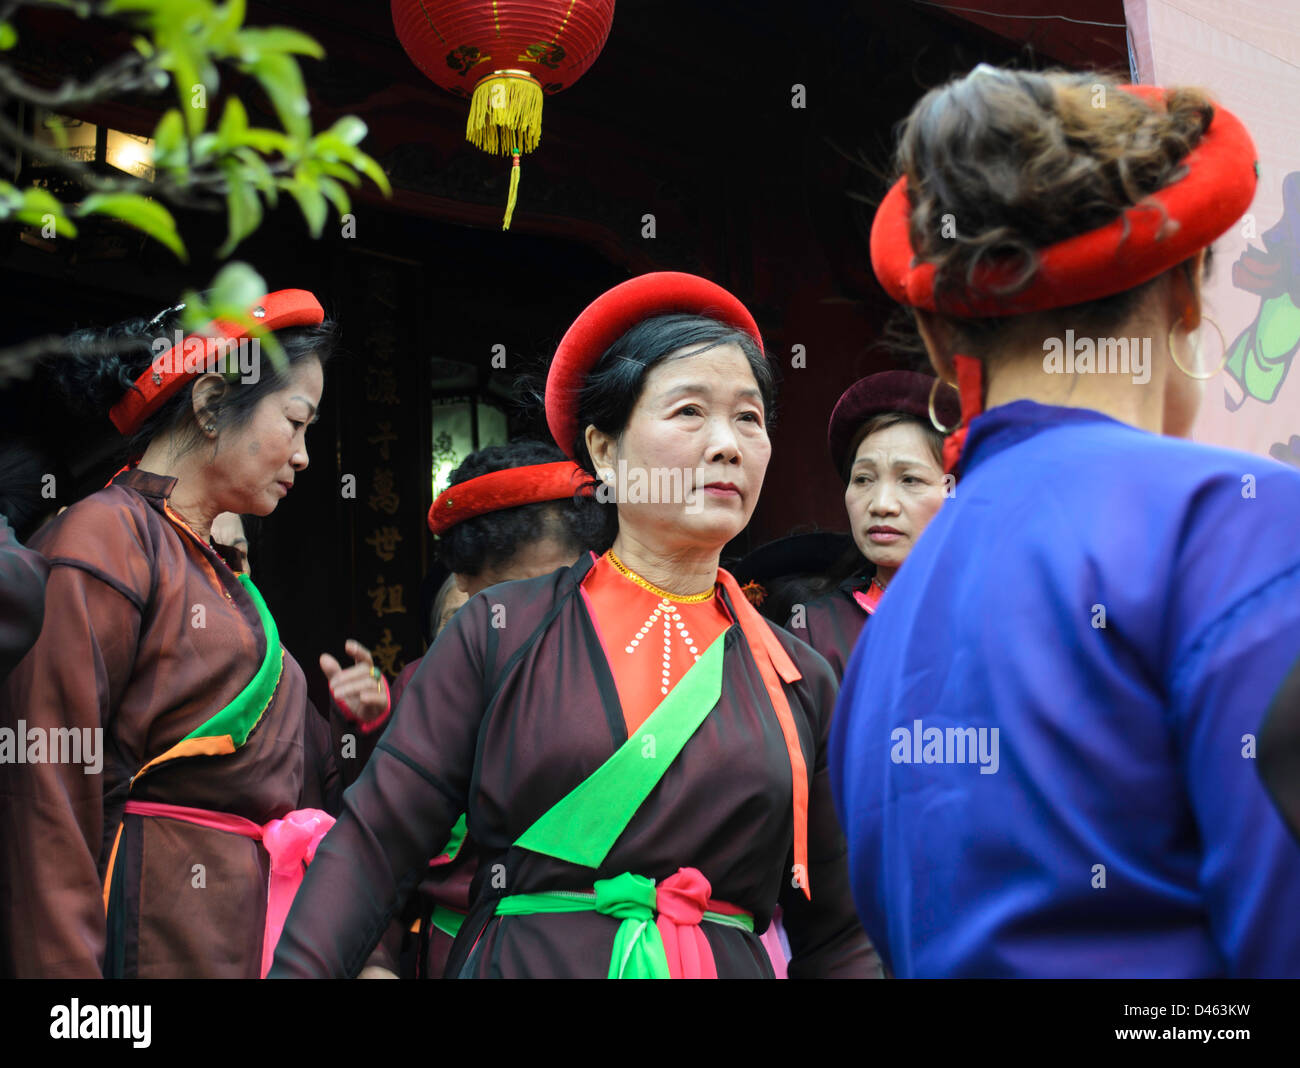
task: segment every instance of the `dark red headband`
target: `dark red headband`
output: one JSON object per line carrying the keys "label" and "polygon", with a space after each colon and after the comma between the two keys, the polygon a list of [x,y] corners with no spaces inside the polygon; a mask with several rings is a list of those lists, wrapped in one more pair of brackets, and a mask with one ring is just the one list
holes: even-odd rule
{"label": "dark red headband", "polygon": [[[1038,269],[1026,288],[1002,298],[988,294],[1015,277],[1017,265],[995,265],[976,273],[974,290],[944,298],[940,309],[935,304],[935,264],[918,260],[909,240],[910,206],[905,175],[890,189],[875,215],[870,240],[872,266],[883,287],[899,303],[961,317],[1008,316],[1087,302],[1141,285],[1206,247],[1233,225],[1249,208],[1257,183],[1257,153],[1249,133],[1236,117],[1217,104],[1214,115],[1200,142],[1185,158],[1186,174],[1102,227],[1061,241],[1039,251]],[[1119,88],[1159,107],[1166,93],[1161,87],[1126,85]]]}
{"label": "dark red headband", "polygon": [[955,426],[960,420],[960,405],[956,390],[945,384],[936,387],[936,378],[930,375],[902,370],[894,370],[871,375],[857,381],[844,392],[834,407],[828,426],[828,447],[837,472],[843,480],[851,458],[848,454],[861,427],[871,416],[887,412],[905,413],[928,425],[932,425],[929,412],[931,391],[933,390],[936,416],[944,427]]}
{"label": "dark red headband", "polygon": [[585,379],[607,349],[634,325],[661,314],[686,313],[712,317],[750,334],[763,352],[762,338],[751,314],[737,298],[719,285],[698,276],[681,272],[655,272],[627,280],[602,294],[581,313],[562,338],[550,366],[545,391],[545,404],[548,426],[558,446],[571,457],[577,433],[577,402]]}
{"label": "dark red headband", "polygon": [[[205,371],[221,353],[224,342],[249,337],[249,330],[241,324],[217,319],[202,332],[186,336],[180,344],[155,357],[125,396],[110,409],[109,417],[123,436],[133,434],[146,419],[164,404],[188,381],[201,372],[197,370],[184,370],[185,364],[195,365],[194,352],[187,356],[186,349],[195,341],[204,346],[202,366]],[[300,326],[319,325],[324,319],[324,310],[313,294],[305,290],[289,289],[266,294],[249,312],[268,331]]]}
{"label": "dark red headband", "polygon": [[447,488],[434,501],[427,516],[430,529],[436,536],[473,517],[500,510],[539,502],[572,498],[576,495],[591,496],[594,491],[589,475],[570,460],[512,468],[486,474]]}

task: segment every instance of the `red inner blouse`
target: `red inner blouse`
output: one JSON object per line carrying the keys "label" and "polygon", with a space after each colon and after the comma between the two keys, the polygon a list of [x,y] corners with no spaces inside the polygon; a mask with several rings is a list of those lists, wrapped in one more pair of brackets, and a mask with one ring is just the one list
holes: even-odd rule
{"label": "red inner blouse", "polygon": [[615,569],[607,554],[599,557],[582,582],[582,590],[596,623],[617,690],[629,737],[634,733],[719,635],[732,625],[732,619],[717,594],[717,585],[706,600],[690,604],[670,595],[662,596],[641,586]]}

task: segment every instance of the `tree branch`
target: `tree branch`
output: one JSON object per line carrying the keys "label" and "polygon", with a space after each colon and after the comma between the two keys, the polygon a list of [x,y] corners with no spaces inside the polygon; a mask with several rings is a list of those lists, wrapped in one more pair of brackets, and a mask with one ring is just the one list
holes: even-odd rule
{"label": "tree branch", "polygon": [[104,97],[145,89],[157,91],[159,87],[152,76],[160,70],[138,53],[125,53],[107,66],[91,80],[83,83],[69,82],[52,91],[42,90],[19,78],[9,66],[0,64],[0,91],[43,108],[58,111],[96,102]]}
{"label": "tree branch", "polygon": [[[68,338],[62,335],[46,335],[15,345],[0,349],[0,386],[10,381],[29,377],[36,364],[48,356],[69,355]],[[95,344],[79,346],[79,352],[88,355],[105,355],[120,354],[139,349],[141,340],[137,337],[124,337]]]}

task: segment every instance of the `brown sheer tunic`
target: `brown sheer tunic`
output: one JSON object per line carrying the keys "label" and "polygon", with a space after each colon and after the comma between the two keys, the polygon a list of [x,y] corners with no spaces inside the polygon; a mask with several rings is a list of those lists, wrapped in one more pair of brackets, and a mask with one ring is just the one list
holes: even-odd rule
{"label": "brown sheer tunic", "polygon": [[853,599],[853,591],[863,585],[863,580],[855,578],[846,581],[830,592],[806,605],[803,612],[802,627],[796,626],[800,621],[796,614],[785,624],[787,629],[817,650],[830,664],[838,681],[842,680],[846,667],[869,614]]}
{"label": "brown sheer tunic", "polygon": [[0,683],[31,648],[41,631],[44,612],[44,591],[49,565],[39,553],[24,547],[13,533],[4,515],[0,514]]}
{"label": "brown sheer tunic", "polygon": [[[122,816],[131,776],[229,703],[249,682],[264,657],[266,639],[254,605],[221,556],[171,516],[165,504],[175,480],[132,470],[62,514],[32,540],[51,563],[43,634],[0,691],[0,722],[44,728],[103,728],[103,768],[99,775],[73,764],[0,764],[0,921],[7,928],[11,969],[19,976],[255,977],[259,975],[268,870],[266,852],[250,838],[167,819]],[[329,798],[336,785],[326,722],[309,704],[302,670],[286,652],[279,687],[246,744],[231,755],[180,759],[159,766],[137,779],[130,798],[233,813],[261,825],[298,807],[336,808]],[[102,884],[119,825],[123,828],[114,863],[122,878],[107,919]]]}
{"label": "brown sheer tunic", "polygon": [[[804,677],[785,687],[809,772],[809,874],[812,902],[792,887],[791,770],[782,732],[743,632],[735,624],[726,632],[722,697],[625,829],[598,871],[512,846],[534,821],[608,759],[627,737],[614,682],[578,587],[592,560],[587,557],[546,577],[496,585],[473,598],[454,616],[418,668],[361,778],[345,794],[341,819],[321,845],[284,928],[271,976],[355,976],[394,912],[423,874],[462,811],[480,852],[470,913],[455,944],[448,973],[468,977],[605,977],[618,921],[595,912],[495,917],[495,901],[508,893],[590,889],[593,881],[631,871],[660,881],[683,867],[697,867],[711,882],[713,897],[751,911],[761,932],[779,899],[792,947],[791,976],[866,976],[872,969],[871,951],[854,912],[847,882],[844,841],[834,814],[825,759],[827,730],[836,695],[835,677],[819,654],[779,629],[773,629]],[[754,933],[705,923],[720,977],[772,977],[771,963]]]}

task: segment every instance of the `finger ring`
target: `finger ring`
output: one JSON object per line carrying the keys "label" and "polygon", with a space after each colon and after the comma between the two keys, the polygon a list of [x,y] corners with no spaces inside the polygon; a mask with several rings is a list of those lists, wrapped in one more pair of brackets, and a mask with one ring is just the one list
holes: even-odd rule
{"label": "finger ring", "polygon": [[377,692],[379,696],[383,696],[384,691],[382,679],[376,679],[376,686]]}
{"label": "finger ring", "polygon": [[381,676],[380,670],[376,666],[372,665],[370,671],[371,677],[375,679],[375,680],[379,680]]}

